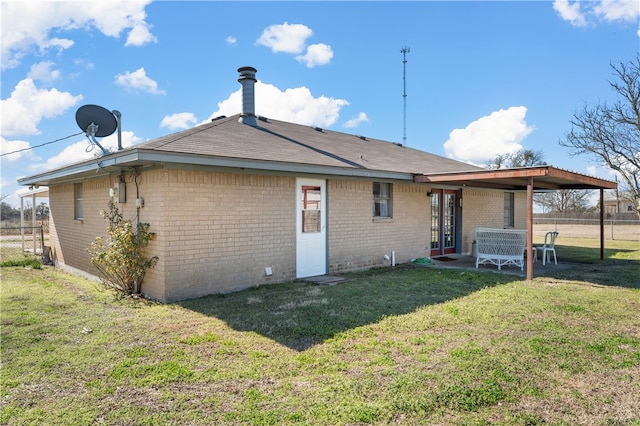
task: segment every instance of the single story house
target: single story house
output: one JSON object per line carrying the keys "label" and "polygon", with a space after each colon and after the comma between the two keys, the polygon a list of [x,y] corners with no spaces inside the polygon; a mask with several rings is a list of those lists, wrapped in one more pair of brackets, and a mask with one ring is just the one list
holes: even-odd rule
{"label": "single story house", "polygon": [[610,191],[605,194],[604,203],[604,207],[607,218],[611,218],[614,217],[619,220],[634,220],[638,218],[634,204],[629,198],[628,194]]}
{"label": "single story house", "polygon": [[416,258],[471,252],[473,228],[482,227],[532,229],[532,191],[574,187],[599,189],[615,187],[615,183],[547,166],[504,170],[487,170],[395,143],[270,119],[255,114],[254,98],[255,68],[243,67],[238,70],[243,92],[242,113],[235,116],[215,118],[211,122],[82,162],[20,179],[19,184],[49,186],[51,256],[57,266],[70,270],[97,275],[86,250],[97,236],[106,234],[106,225],[99,213],[114,196],[126,218],[148,222],[155,236],[147,250],[160,260],[147,274],[141,289],[145,296],[164,302],[242,289],[247,287],[406,262]]}

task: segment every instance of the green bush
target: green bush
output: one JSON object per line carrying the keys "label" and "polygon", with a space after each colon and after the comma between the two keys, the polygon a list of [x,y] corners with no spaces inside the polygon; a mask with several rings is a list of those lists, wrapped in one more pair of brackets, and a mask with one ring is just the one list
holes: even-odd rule
{"label": "green bush", "polygon": [[101,237],[97,237],[88,250],[91,256],[90,261],[102,273],[102,281],[107,287],[128,295],[140,294],[141,286],[147,270],[155,265],[158,260],[157,256],[148,257],[145,252],[150,240],[149,224],[139,222],[134,226],[130,220],[126,220],[115,204],[111,200],[108,205],[109,211],[101,211],[101,215],[108,223],[107,229],[109,236],[106,242]]}

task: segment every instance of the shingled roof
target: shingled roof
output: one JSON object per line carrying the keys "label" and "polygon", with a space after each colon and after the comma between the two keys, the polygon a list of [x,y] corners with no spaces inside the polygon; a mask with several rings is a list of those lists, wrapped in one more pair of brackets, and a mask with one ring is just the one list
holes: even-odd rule
{"label": "shingled roof", "polygon": [[104,172],[111,173],[117,168],[139,166],[143,167],[173,164],[186,166],[190,165],[261,170],[273,172],[313,173],[380,178],[394,178],[412,180],[415,174],[451,173],[467,171],[482,170],[481,168],[391,142],[281,121],[258,117],[255,126],[241,123],[239,114],[229,117],[225,117],[182,131],[129,147],[113,153],[19,180],[21,184],[47,185],[70,179],[98,175]]}
{"label": "shingled roof", "polygon": [[258,117],[256,126],[242,124],[237,116],[218,119],[191,129],[162,137],[136,146],[135,149],[213,157],[250,160],[353,169],[418,174],[483,170],[474,166],[397,144],[376,139],[281,121]]}

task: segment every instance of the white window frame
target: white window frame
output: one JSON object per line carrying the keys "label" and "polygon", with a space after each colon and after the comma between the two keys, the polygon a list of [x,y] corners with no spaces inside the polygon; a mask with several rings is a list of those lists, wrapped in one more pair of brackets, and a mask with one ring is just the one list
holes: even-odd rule
{"label": "white window frame", "polygon": [[373,198],[372,205],[372,214],[374,218],[392,218],[393,210],[393,187],[391,183],[379,182],[373,182],[372,194]]}
{"label": "white window frame", "polygon": [[511,228],[515,228],[515,194],[512,192],[504,192],[504,229]]}
{"label": "white window frame", "polygon": [[83,183],[74,183],[74,220],[83,220],[84,216],[83,211],[84,198],[83,193]]}

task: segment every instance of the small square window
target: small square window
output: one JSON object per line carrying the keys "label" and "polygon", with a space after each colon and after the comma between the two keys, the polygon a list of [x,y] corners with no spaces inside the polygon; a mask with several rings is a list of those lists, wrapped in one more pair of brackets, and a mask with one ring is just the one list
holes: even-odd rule
{"label": "small square window", "polygon": [[373,217],[392,217],[392,184],[388,183],[373,182]]}

